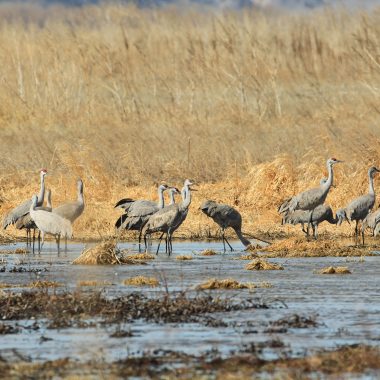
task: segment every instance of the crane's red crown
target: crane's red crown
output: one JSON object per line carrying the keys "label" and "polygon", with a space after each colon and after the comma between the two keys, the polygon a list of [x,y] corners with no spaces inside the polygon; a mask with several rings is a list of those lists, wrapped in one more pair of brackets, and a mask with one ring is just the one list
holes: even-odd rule
{"label": "crane's red crown", "polygon": [[47,173],[47,169],[43,168],[42,167],[41,172]]}

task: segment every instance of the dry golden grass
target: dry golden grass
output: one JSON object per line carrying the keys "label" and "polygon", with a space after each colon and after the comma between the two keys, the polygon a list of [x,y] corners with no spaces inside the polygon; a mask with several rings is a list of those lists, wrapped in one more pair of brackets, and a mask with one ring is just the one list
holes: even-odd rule
{"label": "dry golden grass", "polygon": [[315,273],[322,274],[351,274],[352,272],[346,267],[337,267],[329,266],[331,267],[324,268],[320,270],[319,270]]}
{"label": "dry golden grass", "polygon": [[[74,224],[74,238],[103,238],[114,234],[114,222],[120,213],[112,207],[120,197],[156,199],[156,184],[163,180],[180,187],[185,176],[196,179],[200,184],[187,219],[176,235],[203,238],[217,235],[218,228],[198,210],[201,201],[209,198],[236,206],[243,215],[244,231],[269,233],[300,231],[298,227],[278,227],[277,205],[286,197],[317,184],[326,173],[325,161],[328,156],[335,156],[347,162],[336,166],[336,188],[332,189],[327,200],[334,209],[343,206],[351,199],[367,191],[367,168],[380,162],[380,131],[378,127],[380,92],[380,9],[359,13],[340,10],[319,10],[289,14],[247,10],[212,13],[193,10],[182,12],[174,8],[140,9],[132,5],[109,4],[84,6],[80,8],[51,7],[42,9],[35,5],[23,4],[14,9],[0,5],[0,46],[2,89],[0,96],[0,169],[0,202],[2,215],[38,190],[38,170],[42,165],[48,168],[47,186],[52,189],[53,206],[75,198],[75,177],[82,177],[85,185],[86,211]],[[348,233],[350,227],[322,226],[321,230]]]}
{"label": "dry golden grass", "polygon": [[74,260],[72,264],[83,265],[107,265],[126,264],[131,265],[139,263],[144,263],[139,260],[134,260],[130,258],[124,252],[119,250],[116,245],[116,241],[108,240],[100,243],[92,247],[83,250],[80,256]]}
{"label": "dry golden grass", "polygon": [[159,285],[159,281],[155,278],[153,277],[138,276],[130,278],[124,280],[123,283],[124,285],[137,286],[148,286],[155,287]]}
{"label": "dry golden grass", "polygon": [[259,255],[256,253],[253,252],[245,255],[243,255],[236,257],[234,257],[233,260],[251,260],[259,258]]}
{"label": "dry golden grass", "polygon": [[145,261],[148,260],[154,260],[156,257],[153,255],[145,252],[143,253],[128,254],[126,257],[129,259],[140,261],[139,260]]}
{"label": "dry golden grass", "polygon": [[86,280],[84,280],[82,281],[77,282],[77,286],[82,287],[87,287],[87,286],[91,287],[96,286],[108,286],[113,284],[107,281]]}
{"label": "dry golden grass", "polygon": [[201,256],[212,256],[217,255],[217,252],[211,249],[207,249],[205,250],[204,250],[201,252],[200,253]]}
{"label": "dry golden grass", "polygon": [[191,255],[177,255],[176,258],[176,260],[185,261],[192,260],[193,258],[193,256]]}
{"label": "dry golden grass", "polygon": [[251,263],[246,264],[245,269],[250,270],[281,270],[285,269],[279,264],[269,262],[264,259],[255,259],[250,262]]}
{"label": "dry golden grass", "polygon": [[39,280],[37,280],[27,284],[18,284],[0,283],[0,288],[54,288],[63,286],[62,284],[55,281]]}
{"label": "dry golden grass", "polygon": [[204,290],[209,289],[250,289],[255,287],[256,286],[252,283],[241,283],[236,280],[230,279],[224,279],[220,280],[215,278],[213,278],[204,283],[200,284],[195,288]]}
{"label": "dry golden grass", "polygon": [[28,249],[18,248],[14,250],[7,250],[9,249],[4,250],[0,250],[0,254],[26,254],[30,252]]}

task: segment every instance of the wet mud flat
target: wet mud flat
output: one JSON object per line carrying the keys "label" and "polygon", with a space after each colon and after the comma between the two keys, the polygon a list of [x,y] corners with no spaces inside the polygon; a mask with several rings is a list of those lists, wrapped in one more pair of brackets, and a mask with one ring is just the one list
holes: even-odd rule
{"label": "wet mud flat", "polygon": [[[3,373],[16,377],[27,371],[49,374],[57,371],[66,376],[85,373],[91,376],[102,371],[117,378],[125,376],[158,377],[164,375],[182,376],[192,378],[198,373],[218,377],[223,369],[234,374],[238,367],[245,376],[250,376],[250,370],[261,371],[263,375],[279,370],[316,371],[315,363],[320,362],[319,372],[326,375],[337,373],[335,367],[342,373],[374,374],[378,371],[380,332],[380,295],[378,291],[378,274],[380,270],[380,257],[376,255],[361,259],[353,257],[270,258],[270,262],[282,265],[283,270],[252,271],[245,269],[246,261],[236,259],[244,255],[238,242],[232,243],[237,252],[222,254],[220,243],[175,242],[173,257],[167,257],[163,252],[153,260],[134,265],[92,266],[71,264],[84,247],[80,244],[70,244],[68,253],[57,256],[53,243],[40,255],[3,253],[0,257],[0,292],[0,356]],[[198,286],[206,283],[211,279],[232,279],[251,286],[239,289],[202,289]],[[316,271],[329,266],[350,268],[351,275],[321,275]],[[138,286],[127,280],[139,276],[157,279],[156,286]],[[135,253],[136,245],[121,244],[121,248],[127,248]],[[348,363],[344,369],[342,365],[322,365],[335,362]],[[9,251],[22,246],[0,246]],[[200,253],[207,249],[217,254],[204,255]],[[192,257],[185,260],[176,260],[180,256]],[[352,358],[362,358],[360,362]]]}

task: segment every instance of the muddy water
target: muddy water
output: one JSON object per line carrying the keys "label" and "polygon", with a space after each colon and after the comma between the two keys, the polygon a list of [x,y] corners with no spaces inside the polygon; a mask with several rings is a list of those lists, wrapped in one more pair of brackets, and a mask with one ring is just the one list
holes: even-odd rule
{"label": "muddy water", "polygon": [[[366,257],[364,262],[343,258],[308,258],[270,259],[285,266],[283,271],[248,271],[243,268],[248,261],[231,260],[241,254],[240,242],[231,242],[236,252],[202,257],[198,253],[205,249],[212,249],[220,252],[221,244],[217,242],[175,242],[173,257],[168,257],[163,253],[146,265],[126,266],[75,266],[70,264],[83,248],[84,244],[70,244],[68,253],[57,256],[53,243],[48,243],[42,255],[0,255],[0,267],[6,266],[5,272],[0,272],[0,283],[17,284],[27,284],[38,279],[63,283],[63,288],[71,291],[77,289],[79,281],[93,281],[111,283],[102,287],[107,296],[119,296],[131,291],[137,291],[152,295],[165,291],[164,285],[155,288],[127,287],[121,283],[126,278],[139,275],[158,278],[170,291],[185,290],[191,294],[196,293],[195,286],[213,277],[228,278],[255,283],[270,282],[274,287],[249,290],[226,290],[209,292],[233,298],[238,301],[249,298],[257,299],[267,304],[270,308],[221,313],[212,316],[217,320],[225,322],[227,326],[211,327],[200,324],[163,324],[147,323],[142,320],[118,326],[104,326],[95,322],[94,327],[86,328],[46,329],[47,321],[17,321],[22,328],[18,334],[0,335],[0,357],[18,361],[21,357],[36,360],[45,360],[68,357],[84,360],[93,359],[111,361],[131,355],[140,355],[144,352],[158,350],[174,350],[198,355],[211,350],[217,350],[226,356],[233,351],[254,343],[257,347],[264,342],[261,355],[266,358],[274,358],[285,353],[295,356],[323,348],[333,348],[343,344],[362,343],[378,345],[380,341],[380,294],[379,287],[380,257]],[[269,323],[294,314],[315,318],[318,326],[306,328],[290,328],[275,332]],[[330,265],[348,266],[354,274],[348,275],[316,275],[313,271]],[[109,337],[118,328],[132,333],[131,337],[115,338]],[[176,261],[175,255],[193,254],[193,261]],[[26,273],[9,273],[12,267],[28,269]],[[136,245],[120,243],[120,248],[136,249]],[[23,245],[1,246],[0,249],[14,249]],[[85,291],[94,291],[92,287],[81,287]],[[21,291],[22,287],[4,290]],[[39,269],[36,274],[30,269]]]}

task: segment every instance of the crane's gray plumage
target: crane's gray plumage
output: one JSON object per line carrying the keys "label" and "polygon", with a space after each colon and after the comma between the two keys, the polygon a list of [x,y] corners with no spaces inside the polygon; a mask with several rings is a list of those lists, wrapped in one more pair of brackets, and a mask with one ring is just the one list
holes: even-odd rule
{"label": "crane's gray plumage", "polygon": [[169,255],[172,251],[172,244],[171,242],[173,233],[183,222],[186,218],[189,207],[191,203],[191,186],[193,183],[188,179],[186,179],[182,191],[184,198],[180,203],[167,206],[153,214],[148,220],[143,229],[145,247],[147,247],[146,238],[147,235],[155,232],[162,232],[167,234],[167,248]]}
{"label": "crane's gray plumage", "polygon": [[218,204],[216,201],[208,200],[203,202],[200,208],[202,212],[211,218],[220,226],[222,235],[222,239],[224,248],[224,252],[226,251],[225,244],[226,241],[232,251],[233,250],[231,246],[225,236],[225,231],[229,226],[233,229],[240,240],[245,247],[249,246],[252,243],[243,236],[241,231],[242,223],[242,219],[241,215],[237,210],[230,206],[223,204]]}
{"label": "crane's gray plumage", "polygon": [[61,205],[55,208],[53,208],[52,212],[68,220],[72,223],[83,213],[85,205],[84,203],[83,186],[83,181],[80,179],[78,179],[77,184],[77,201],[69,202]]}
{"label": "crane's gray plumage", "polygon": [[378,230],[379,229],[375,229],[380,222],[380,208],[377,209],[377,210],[369,212],[365,219],[364,219],[362,223],[362,228],[363,232],[369,227],[372,232],[373,236],[377,236]]}
{"label": "crane's gray plumage", "polygon": [[[6,229],[10,225],[15,223],[21,218],[29,213],[30,208],[31,204],[31,200],[27,200],[10,211],[5,217],[3,221],[3,229]],[[47,173],[47,169],[41,169],[40,174],[40,180],[41,184],[40,187],[40,191],[37,200],[37,206],[42,206],[44,201],[45,187],[45,183],[44,178]]]}
{"label": "crane's gray plumage", "polygon": [[[319,224],[325,221],[329,222],[331,224],[337,224],[338,218],[333,216],[333,212],[330,206],[324,204],[316,207],[313,212],[311,223],[314,238],[317,239],[318,235],[318,228]],[[297,210],[292,212],[287,213],[284,217],[284,223],[293,225],[302,224],[302,230],[305,234],[309,233],[305,229],[303,225],[309,223],[310,215],[308,211],[301,210]]]}
{"label": "crane's gray plumage", "polygon": [[41,232],[42,239],[41,250],[44,243],[44,238],[45,234],[50,234],[55,236],[57,244],[58,254],[60,250],[59,242],[61,237],[68,238],[72,238],[72,227],[70,221],[64,218],[57,214],[43,210],[36,210],[37,200],[37,196],[33,195],[32,202],[30,209],[30,214],[37,227]]}
{"label": "crane's gray plumage", "polygon": [[141,243],[142,229],[148,220],[151,215],[152,215],[164,207],[164,191],[169,188],[167,184],[163,184],[158,187],[158,203],[153,201],[143,200],[137,200],[135,201],[129,198],[124,199],[119,201],[115,206],[115,208],[121,208],[125,210],[125,214],[121,215],[115,223],[115,227],[119,230],[124,230],[122,229],[139,231],[139,250],[140,252]]}
{"label": "crane's gray plumage", "polygon": [[323,204],[333,183],[333,165],[342,161],[338,160],[334,158],[327,159],[328,176],[327,181],[318,187],[304,191],[299,194],[294,196],[289,200],[285,201],[279,208],[278,211],[281,213],[288,211],[303,210],[307,210],[311,211],[315,209],[319,205]]}
{"label": "crane's gray plumage", "polygon": [[[375,203],[376,196],[375,193],[373,179],[374,181],[374,175],[378,172],[380,172],[380,170],[373,166],[369,168],[368,172],[369,186],[369,193],[361,196],[355,199],[348,204],[344,209],[345,215],[348,220],[356,222],[355,229],[355,238],[357,238],[359,233],[358,227],[358,223],[366,218],[368,214],[373,207]],[[362,227],[362,239],[364,245],[364,231]],[[341,224],[341,221],[338,223]]]}

